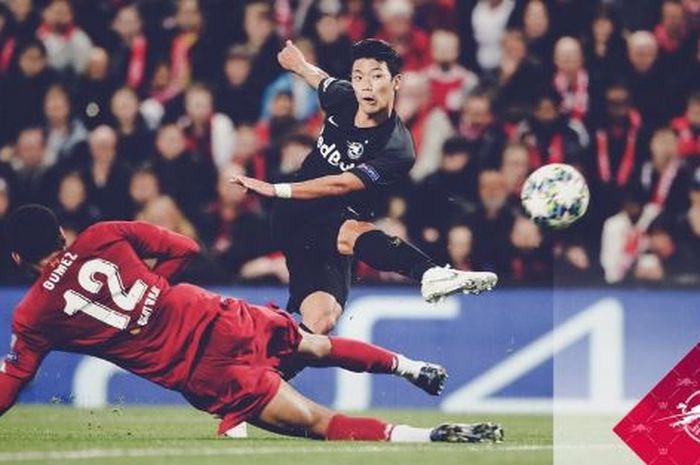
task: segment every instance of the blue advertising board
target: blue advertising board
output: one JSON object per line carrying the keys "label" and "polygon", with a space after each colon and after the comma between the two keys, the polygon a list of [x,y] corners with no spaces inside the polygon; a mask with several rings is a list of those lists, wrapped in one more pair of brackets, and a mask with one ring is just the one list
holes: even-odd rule
{"label": "blue advertising board", "polygon": [[[595,289],[585,290],[501,290],[482,296],[456,296],[438,304],[425,304],[413,288],[355,288],[336,334],[366,340],[415,358],[443,364],[450,373],[449,385],[441,397],[429,397],[402,380],[391,376],[355,374],[335,369],[307,369],[294,379],[295,386],[306,395],[322,403],[349,410],[372,408],[440,408],[447,411],[491,411],[518,412],[549,411],[554,397],[559,408],[584,411],[619,409],[641,396],[686,352],[700,339],[699,292]],[[30,403],[62,402],[94,407],[110,404],[168,404],[184,402],[180,396],[95,359],[75,354],[52,353],[45,360],[36,378],[22,393],[20,401]],[[284,305],[287,295],[285,288],[215,288],[220,293],[262,304],[270,302]],[[9,342],[11,309],[23,294],[23,289],[0,289],[0,340]]]}

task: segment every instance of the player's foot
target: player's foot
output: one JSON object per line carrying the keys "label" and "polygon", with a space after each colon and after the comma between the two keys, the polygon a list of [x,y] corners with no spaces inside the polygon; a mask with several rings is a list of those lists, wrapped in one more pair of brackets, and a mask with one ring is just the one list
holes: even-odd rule
{"label": "player's foot", "polygon": [[436,427],[431,431],[430,438],[432,442],[469,443],[502,442],[504,437],[503,429],[500,425],[493,423],[478,423],[474,424],[442,424]]}
{"label": "player's foot", "polygon": [[427,302],[434,303],[447,296],[461,292],[469,294],[478,294],[485,291],[490,291],[497,284],[498,278],[496,274],[491,272],[475,272],[455,270],[448,267],[433,267],[426,271],[422,277],[421,290],[423,297]]}
{"label": "player's foot", "polygon": [[448,375],[446,370],[441,366],[429,363],[424,363],[417,375],[417,376],[408,378],[409,381],[429,394],[437,396],[441,393],[444,388]]}

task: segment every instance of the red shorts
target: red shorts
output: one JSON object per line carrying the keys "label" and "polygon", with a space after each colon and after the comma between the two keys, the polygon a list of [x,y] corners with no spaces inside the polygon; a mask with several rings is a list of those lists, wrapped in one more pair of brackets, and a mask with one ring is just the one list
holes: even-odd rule
{"label": "red shorts", "polygon": [[229,429],[257,414],[268,404],[277,392],[281,379],[277,371],[280,364],[280,359],[295,352],[301,340],[301,335],[295,322],[288,313],[250,304],[239,300],[225,299],[219,316],[214,322],[202,353],[188,381],[184,395],[189,402],[197,408],[222,417],[218,432],[222,434]]}

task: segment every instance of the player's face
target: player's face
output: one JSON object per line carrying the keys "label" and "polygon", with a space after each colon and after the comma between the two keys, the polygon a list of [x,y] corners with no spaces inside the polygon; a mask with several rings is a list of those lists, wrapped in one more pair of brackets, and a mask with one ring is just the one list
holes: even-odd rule
{"label": "player's face", "polygon": [[398,90],[400,82],[400,75],[392,77],[386,63],[369,58],[362,58],[354,61],[351,76],[353,88],[361,111],[369,115],[372,115],[389,110],[393,108],[396,90]]}

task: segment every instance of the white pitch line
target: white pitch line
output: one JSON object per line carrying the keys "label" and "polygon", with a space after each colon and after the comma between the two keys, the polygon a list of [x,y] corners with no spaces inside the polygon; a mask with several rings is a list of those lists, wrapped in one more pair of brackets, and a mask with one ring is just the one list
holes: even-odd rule
{"label": "white pitch line", "polygon": [[[354,453],[398,452],[427,450],[424,444],[403,445],[381,444],[352,444],[347,443],[338,443],[341,447],[318,446],[314,447],[274,446],[244,446],[233,448],[154,448],[132,449],[88,449],[82,450],[10,452],[0,453],[0,462],[15,462],[45,460],[54,461],[112,458],[195,456],[239,456],[285,454],[291,451],[298,453],[333,453],[346,451]],[[565,445],[561,446],[543,445],[519,445],[515,446],[501,445],[492,445],[464,444],[451,447],[443,450],[452,452],[461,449],[471,452],[537,452],[567,449],[580,449],[584,450],[599,449],[610,449],[616,446],[603,444],[591,445]],[[430,449],[435,452],[440,449]]]}

